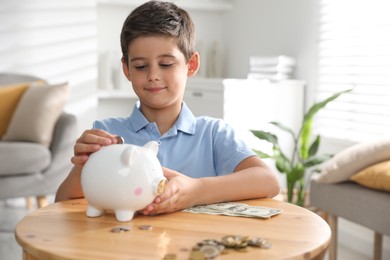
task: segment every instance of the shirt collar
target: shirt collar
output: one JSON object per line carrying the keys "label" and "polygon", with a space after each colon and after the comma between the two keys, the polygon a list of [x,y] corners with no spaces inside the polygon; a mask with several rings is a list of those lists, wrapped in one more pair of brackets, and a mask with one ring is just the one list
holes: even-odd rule
{"label": "shirt collar", "polygon": [[[182,108],[180,112],[179,116],[175,124],[172,128],[174,128],[185,133],[190,134],[195,134],[196,126],[196,118],[183,100],[182,104]],[[138,100],[135,105],[132,113],[129,119],[131,125],[135,132],[139,132],[142,129],[149,125],[150,123],[145,117],[140,110],[140,103]]]}
{"label": "shirt collar", "polygon": [[142,129],[146,127],[149,123],[147,119],[145,117],[140,110],[140,103],[138,100],[134,106],[133,111],[129,119],[129,122],[135,132],[139,132]]}
{"label": "shirt collar", "polygon": [[175,124],[175,125],[178,130],[188,134],[195,134],[196,126],[196,119],[195,117],[183,100],[182,104],[182,108],[178,118]]}

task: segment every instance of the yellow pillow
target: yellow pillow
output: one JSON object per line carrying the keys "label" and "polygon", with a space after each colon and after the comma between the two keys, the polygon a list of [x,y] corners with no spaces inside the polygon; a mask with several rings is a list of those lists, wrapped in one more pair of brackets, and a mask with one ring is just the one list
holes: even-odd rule
{"label": "yellow pillow", "polygon": [[359,172],[351,177],[351,181],[352,180],[363,186],[371,188],[390,192],[390,161],[386,161],[379,163],[375,164],[364,169]]}
{"label": "yellow pillow", "polygon": [[22,83],[18,84],[7,85],[0,87],[0,139],[4,135],[8,127],[9,123],[16,108],[22,96],[27,89],[30,85],[30,83]]}

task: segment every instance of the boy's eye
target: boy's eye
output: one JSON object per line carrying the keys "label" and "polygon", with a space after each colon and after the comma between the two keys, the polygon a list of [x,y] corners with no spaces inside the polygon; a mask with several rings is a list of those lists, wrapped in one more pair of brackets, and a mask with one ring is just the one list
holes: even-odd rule
{"label": "boy's eye", "polygon": [[159,65],[162,67],[169,67],[173,65],[173,63],[164,63]]}
{"label": "boy's eye", "polygon": [[133,67],[138,70],[142,70],[142,69],[146,68],[146,65],[137,65]]}

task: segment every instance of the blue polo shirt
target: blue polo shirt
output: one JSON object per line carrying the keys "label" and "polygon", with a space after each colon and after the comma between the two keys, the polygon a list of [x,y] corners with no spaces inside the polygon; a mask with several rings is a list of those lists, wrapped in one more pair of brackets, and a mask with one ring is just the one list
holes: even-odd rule
{"label": "blue polo shirt", "polygon": [[92,127],[105,130],[112,134],[118,135],[124,138],[125,143],[133,144],[142,146],[151,140],[159,142],[158,158],[162,166],[172,169],[191,177],[195,178],[224,175],[233,172],[236,167],[242,160],[255,154],[243,141],[238,138],[232,127],[225,123],[223,120],[204,116],[200,117],[195,117],[184,102],[178,119],[169,131],[162,135],[159,132],[156,124],[147,120],[139,109],[139,102],[137,102],[130,117],[124,118],[109,118],[102,120],[95,121]]}

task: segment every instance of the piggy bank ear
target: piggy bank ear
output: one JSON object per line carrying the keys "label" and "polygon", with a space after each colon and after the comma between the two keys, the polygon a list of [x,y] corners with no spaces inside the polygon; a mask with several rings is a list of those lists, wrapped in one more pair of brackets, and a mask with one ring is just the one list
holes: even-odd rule
{"label": "piggy bank ear", "polygon": [[130,165],[132,157],[134,156],[134,152],[135,153],[137,148],[133,146],[128,146],[123,152],[121,158],[122,163],[127,166]]}
{"label": "piggy bank ear", "polygon": [[158,143],[155,141],[151,141],[147,143],[142,147],[149,149],[153,151],[153,152],[157,157],[158,151]]}

